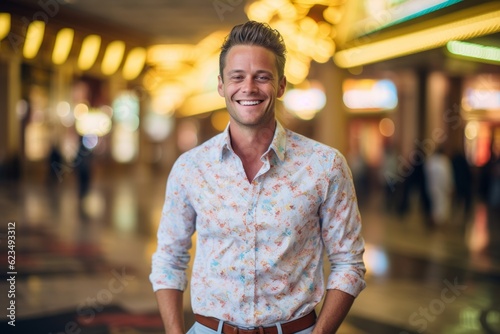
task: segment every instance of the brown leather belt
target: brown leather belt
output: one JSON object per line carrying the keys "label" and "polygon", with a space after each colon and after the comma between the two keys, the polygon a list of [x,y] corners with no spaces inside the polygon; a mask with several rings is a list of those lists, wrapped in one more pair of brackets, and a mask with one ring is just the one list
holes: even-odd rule
{"label": "brown leather belt", "polygon": [[[316,315],[314,311],[307,315],[292,321],[284,323],[281,323],[282,333],[285,334],[292,334],[306,329],[314,325],[316,321]],[[227,323],[223,323],[222,334],[278,334],[278,330],[276,325],[265,327],[262,326],[251,329],[246,329],[231,325]],[[215,318],[202,316],[202,315],[195,314],[195,321],[215,331],[218,331],[219,320]]]}

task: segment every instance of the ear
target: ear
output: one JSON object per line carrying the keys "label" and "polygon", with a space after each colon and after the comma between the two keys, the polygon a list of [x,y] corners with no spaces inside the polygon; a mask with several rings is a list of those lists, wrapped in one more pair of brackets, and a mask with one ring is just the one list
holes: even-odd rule
{"label": "ear", "polygon": [[224,93],[223,84],[224,86],[223,80],[221,76],[222,75],[218,75],[218,87],[217,85],[218,92],[221,97],[224,97]]}
{"label": "ear", "polygon": [[283,77],[279,82],[278,90],[277,95],[278,98],[282,97],[285,91],[286,85],[286,78],[284,75]]}

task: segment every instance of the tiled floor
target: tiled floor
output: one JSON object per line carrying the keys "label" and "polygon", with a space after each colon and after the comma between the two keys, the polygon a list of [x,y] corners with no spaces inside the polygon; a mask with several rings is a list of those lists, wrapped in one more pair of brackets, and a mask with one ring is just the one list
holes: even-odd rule
{"label": "tiled floor", "polygon": [[[61,181],[50,184],[34,176],[19,182],[0,181],[0,248],[0,294],[0,333],[93,333],[162,333],[161,321],[148,278],[151,255],[155,248],[155,236],[164,193],[165,172],[138,169],[127,173],[101,173],[93,180],[90,193],[80,203],[74,175],[68,173]],[[500,219],[478,203],[469,219],[461,219],[460,208],[455,208],[453,223],[431,231],[425,228],[422,216],[415,205],[405,217],[384,213],[379,202],[380,196],[372,196],[370,201],[361,208],[366,242],[367,289],[358,297],[339,334],[465,333],[500,333]],[[8,225],[15,221],[15,269],[8,269]],[[9,303],[15,300],[15,327],[8,324]],[[186,294],[186,321],[188,326],[193,322],[189,307],[189,294]],[[15,298],[8,294],[15,286]],[[15,277],[15,285],[7,281]]]}

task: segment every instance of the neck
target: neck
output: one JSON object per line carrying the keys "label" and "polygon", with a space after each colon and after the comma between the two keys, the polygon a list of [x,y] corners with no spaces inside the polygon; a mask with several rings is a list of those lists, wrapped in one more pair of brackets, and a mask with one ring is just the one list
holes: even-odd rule
{"label": "neck", "polygon": [[272,141],[276,127],[276,121],[274,120],[268,124],[268,125],[256,128],[243,127],[235,125],[236,126],[231,126],[233,123],[230,124],[230,130],[231,144],[235,152],[242,160],[255,159],[259,159],[268,148]]}

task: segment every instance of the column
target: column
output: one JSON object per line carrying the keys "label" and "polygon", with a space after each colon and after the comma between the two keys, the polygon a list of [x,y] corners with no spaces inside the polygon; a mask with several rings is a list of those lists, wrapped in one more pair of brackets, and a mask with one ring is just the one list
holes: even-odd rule
{"label": "column", "polygon": [[345,155],[347,154],[348,133],[347,128],[347,112],[342,101],[342,82],[345,77],[345,71],[339,68],[330,62],[323,64],[314,64],[312,69],[316,79],[324,85],[326,97],[326,104],[323,110],[316,115],[315,122],[315,126],[316,132],[314,138],[323,143],[338,149]]}
{"label": "column", "polygon": [[21,63],[19,59],[15,58],[0,58],[0,177],[8,179],[19,178],[21,174],[20,172],[21,158],[21,126],[16,111],[16,105],[21,97]]}

